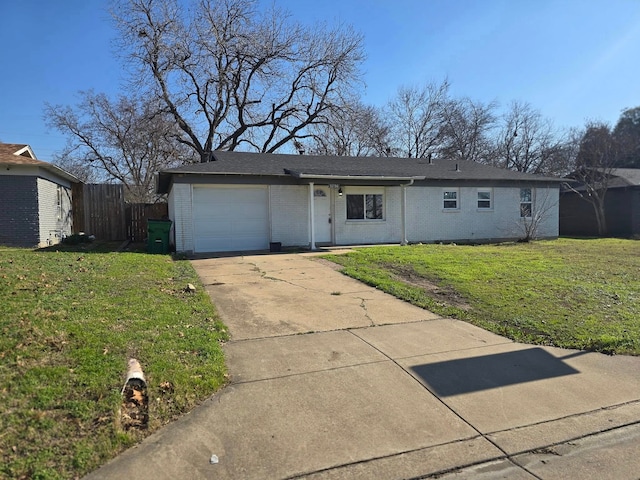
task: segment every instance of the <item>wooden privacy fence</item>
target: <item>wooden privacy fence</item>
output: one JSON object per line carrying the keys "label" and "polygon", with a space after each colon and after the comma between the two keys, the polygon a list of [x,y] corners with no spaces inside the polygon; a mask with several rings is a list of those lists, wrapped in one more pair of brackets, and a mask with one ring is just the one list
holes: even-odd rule
{"label": "wooden privacy fence", "polygon": [[156,204],[128,204],[126,208],[126,218],[128,239],[135,242],[143,242],[147,236],[147,219],[160,219],[168,217],[168,205],[165,203],[158,203]]}
{"label": "wooden privacy fence", "polygon": [[165,218],[168,214],[168,207],[166,203],[148,204],[126,204],[124,196],[124,187],[120,184],[74,184],[72,190],[73,214],[73,233],[83,232],[89,235],[94,235],[97,239],[111,241],[120,241],[129,240],[137,242],[143,241],[147,236],[147,219],[156,219]]}

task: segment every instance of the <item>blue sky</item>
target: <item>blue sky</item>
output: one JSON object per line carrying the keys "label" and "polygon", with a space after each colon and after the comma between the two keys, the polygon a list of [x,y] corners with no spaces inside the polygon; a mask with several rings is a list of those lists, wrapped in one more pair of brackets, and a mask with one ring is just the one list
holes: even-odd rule
{"label": "blue sky", "polygon": [[[305,23],[324,22],[350,24],[364,35],[367,59],[364,65],[364,102],[380,106],[386,103],[401,85],[417,85],[449,78],[452,94],[488,102],[495,100],[504,106],[513,100],[527,101],[559,127],[583,126],[586,119],[596,119],[615,124],[623,108],[640,106],[640,0],[274,0],[276,4],[290,11],[293,17]],[[118,93],[124,78],[113,52],[114,31],[103,0],[0,0],[0,135],[1,142],[30,144],[39,158],[50,162],[66,141],[60,133],[48,130],[43,119],[44,103],[68,105],[76,103],[78,91],[92,89],[110,94]]]}

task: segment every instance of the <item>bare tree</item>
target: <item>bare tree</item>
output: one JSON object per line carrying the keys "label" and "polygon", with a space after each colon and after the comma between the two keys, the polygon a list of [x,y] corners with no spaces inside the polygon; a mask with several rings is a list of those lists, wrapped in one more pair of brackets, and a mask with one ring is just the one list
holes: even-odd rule
{"label": "bare tree", "polygon": [[135,67],[139,86],[158,98],[181,130],[179,141],[193,149],[203,161],[208,161],[212,150],[234,150],[241,146],[263,152],[274,152],[289,143],[304,136],[306,128],[323,120],[328,113],[342,105],[359,79],[359,67],[363,57],[361,36],[348,27],[327,28],[318,24],[310,29],[292,21],[287,13],[275,8],[261,12],[257,0],[203,0],[187,9],[175,0],[120,0],[113,12],[120,32],[121,48]]}
{"label": "bare tree", "polygon": [[588,121],[581,140],[576,162],[576,170],[568,177],[576,180],[580,183],[572,189],[583,199],[593,205],[599,235],[605,235],[607,231],[605,204],[606,195],[613,171],[621,156],[622,151],[620,145],[616,140],[609,126],[603,122],[595,121]]}
{"label": "bare tree", "polygon": [[520,214],[516,220],[509,216],[504,216],[502,225],[498,228],[503,232],[505,238],[517,238],[519,242],[530,242],[544,237],[556,232],[557,224],[556,216],[559,199],[559,188],[540,185],[536,187],[527,187],[519,189],[519,206]]}
{"label": "bare tree", "polygon": [[75,107],[45,105],[45,118],[48,124],[68,137],[67,147],[58,157],[58,163],[63,166],[70,166],[85,179],[92,181],[115,181],[124,183],[128,199],[134,202],[151,202],[155,200],[154,187],[154,175],[160,169],[178,165],[190,159],[190,152],[175,142],[177,131],[174,122],[158,110],[158,106],[143,99],[120,96],[115,100],[111,100],[104,95],[90,92],[80,92],[81,100]]}
{"label": "bare tree", "polygon": [[387,107],[389,120],[391,124],[394,141],[393,149],[399,155],[420,158],[426,157],[431,153],[435,153],[442,139],[445,122],[443,112],[447,104],[449,84],[446,79],[441,84],[429,83],[421,87],[403,87],[399,88],[395,97],[389,103]]}
{"label": "bare tree", "polygon": [[60,152],[54,153],[54,164],[73,175],[84,183],[88,184],[93,183],[98,183],[103,180],[103,176],[94,168],[89,164],[84,163],[83,160],[72,155],[65,155],[64,151]]}
{"label": "bare tree", "polygon": [[379,109],[372,106],[367,106],[357,101],[345,105],[342,109],[333,111],[323,123],[317,124],[310,130],[312,143],[309,149],[311,153],[326,155],[351,156],[384,156],[390,152],[389,141],[389,128],[385,123],[383,116]]}
{"label": "bare tree", "polygon": [[560,173],[567,166],[557,164],[563,158],[562,154],[563,142],[558,137],[550,120],[543,118],[539,111],[535,110],[530,104],[514,101],[510,106],[508,110],[502,117],[502,126],[497,136],[493,161],[494,165],[517,171],[538,174],[551,174]]}
{"label": "bare tree", "polygon": [[466,98],[449,100],[442,112],[444,123],[442,133],[442,145],[440,149],[441,154],[447,158],[480,162],[486,162],[491,154],[492,147],[489,135],[495,125],[496,119],[494,112],[497,106],[494,102],[487,104]]}
{"label": "bare tree", "polygon": [[[540,230],[542,225],[550,219],[553,212],[557,210],[558,201],[552,193],[551,189],[547,187],[546,189],[538,188],[529,190],[524,188],[525,195],[528,193],[532,195],[530,199],[530,209],[527,213],[522,211],[526,203],[521,203],[521,222],[519,226],[521,236],[520,241],[527,242],[540,238]],[[521,198],[521,202],[526,199]],[[523,189],[520,194],[523,195]]]}

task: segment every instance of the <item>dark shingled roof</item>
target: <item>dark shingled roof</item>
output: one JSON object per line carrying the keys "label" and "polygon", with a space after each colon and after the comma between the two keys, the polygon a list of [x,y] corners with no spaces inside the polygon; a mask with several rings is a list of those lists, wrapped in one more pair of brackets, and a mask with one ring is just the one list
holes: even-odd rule
{"label": "dark shingled roof", "polygon": [[640,186],[640,168],[620,168],[611,170],[611,175],[617,178],[611,180],[610,186],[617,187]]}
{"label": "dark shingled roof", "polygon": [[414,178],[418,180],[490,180],[546,182],[562,182],[560,178],[522,173],[490,166],[474,162],[435,159],[430,163],[428,159],[381,157],[362,157],[299,155],[213,151],[214,161],[203,163],[186,165],[161,171],[159,179],[159,191],[164,192],[168,190],[171,175],[178,174],[211,175],[246,175],[291,177],[307,179],[321,179],[326,176],[338,177],[342,180],[354,179],[401,180]]}
{"label": "dark shingled roof", "polygon": [[[609,177],[607,184],[607,188],[610,189],[636,187],[640,187],[640,168],[615,168],[607,170],[603,169],[599,169],[602,173],[606,172]],[[582,191],[586,191],[586,185],[579,180],[575,179],[578,174],[574,173],[567,176],[567,181],[573,185],[563,185],[562,191],[566,192],[573,191],[581,192]]]}

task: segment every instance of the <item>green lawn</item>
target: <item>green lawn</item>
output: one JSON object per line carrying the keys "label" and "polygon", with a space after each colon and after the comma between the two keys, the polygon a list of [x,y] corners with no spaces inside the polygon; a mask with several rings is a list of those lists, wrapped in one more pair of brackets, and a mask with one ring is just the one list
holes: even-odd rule
{"label": "green lawn", "polygon": [[[191,265],[185,260],[174,261],[170,256],[139,253],[97,253],[93,251],[38,251],[0,248],[0,478],[73,478],[86,474],[151,432],[192,408],[224,384],[226,375],[221,345],[227,338],[226,328],[219,320]],[[121,394],[129,357],[138,358],[147,377],[149,398],[149,427],[145,430],[124,430],[119,426]],[[184,292],[188,282],[199,287],[195,293]]]}
{"label": "green lawn", "polygon": [[[439,314],[462,319],[491,331],[521,342],[598,351],[608,353],[640,355],[640,241],[613,239],[580,240],[560,239],[555,241],[477,246],[437,245],[420,245],[401,247],[373,247],[359,249],[346,255],[334,255],[327,258],[344,266],[344,273],[410,302]],[[425,288],[430,283],[437,285],[438,289]]]}

